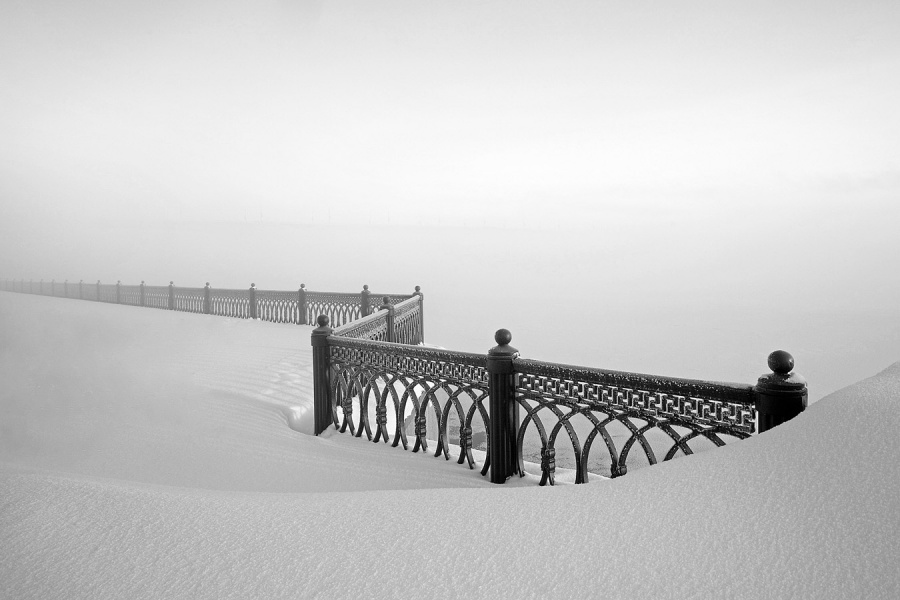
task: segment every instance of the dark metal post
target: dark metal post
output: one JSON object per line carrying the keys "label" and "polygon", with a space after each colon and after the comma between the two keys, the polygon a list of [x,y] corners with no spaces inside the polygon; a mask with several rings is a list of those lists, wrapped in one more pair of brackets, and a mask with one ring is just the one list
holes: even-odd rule
{"label": "dark metal post", "polygon": [[116,284],[116,303],[119,304],[121,303],[121,296],[120,292],[121,282],[119,279]]}
{"label": "dark metal post", "polygon": [[424,295],[421,291],[421,287],[417,285],[415,288],[415,292],[419,297],[419,338],[418,343],[424,343]]}
{"label": "dark metal post", "polygon": [[97,295],[96,299],[98,302],[101,301],[101,284],[100,280],[98,280],[96,286],[96,291]]}
{"label": "dark metal post", "polygon": [[516,433],[518,429],[518,406],[515,400],[515,373],[513,361],[518,355],[518,351],[509,345],[512,338],[511,333],[505,329],[499,329],[495,335],[495,340],[498,345],[488,351],[487,369],[490,375],[490,439],[489,443],[491,483],[503,483],[518,470],[517,464]]}
{"label": "dark metal post", "polygon": [[249,290],[249,299],[250,319],[257,319],[257,303],[255,283],[251,283]]}
{"label": "dark metal post", "polygon": [[307,325],[307,291],[304,284],[301,285],[298,291],[298,306],[299,318],[298,323],[302,325]]}
{"label": "dark metal post", "polygon": [[139,293],[140,291],[140,305],[141,307],[145,306],[145,283],[142,279],[140,286]]}
{"label": "dark metal post", "polygon": [[361,311],[360,313],[362,318],[370,314],[370,299],[371,293],[368,285],[364,285],[362,291],[360,295]]}
{"label": "dark metal post", "polygon": [[390,342],[394,342],[398,341],[394,326],[395,310],[393,306],[390,302],[390,298],[387,296],[383,296],[383,303],[379,310],[387,310],[386,323],[386,336],[385,341]]}
{"label": "dark metal post", "polygon": [[205,314],[210,314],[211,297],[211,293],[210,286],[209,282],[206,282],[204,291],[203,312]]}
{"label": "dark metal post", "polygon": [[174,298],[174,282],[170,281],[169,287],[168,304],[168,309],[173,311],[175,307]]}
{"label": "dark metal post", "polygon": [[799,374],[791,373],[794,366],[794,359],[787,351],[779,350],[771,353],[768,358],[768,365],[773,373],[761,375],[755,388],[758,419],[758,431],[762,433],[795,417],[806,409],[808,401],[808,391],[806,379]]}
{"label": "dark metal post", "polygon": [[317,319],[318,327],[311,333],[311,341],[313,357],[314,413],[314,434],[318,435],[327,429],[333,422],[332,404],[330,396],[330,384],[329,380],[330,362],[330,351],[327,338],[332,334],[333,329],[329,325],[329,317],[321,314]]}

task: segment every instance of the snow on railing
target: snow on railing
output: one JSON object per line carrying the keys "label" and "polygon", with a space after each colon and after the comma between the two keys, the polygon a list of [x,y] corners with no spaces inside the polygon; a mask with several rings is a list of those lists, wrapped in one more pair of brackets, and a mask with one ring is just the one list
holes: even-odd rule
{"label": "snow on railing", "polygon": [[755,385],[712,382],[572,366],[519,358],[509,331],[501,329],[495,335],[496,346],[484,355],[421,347],[421,335],[399,335],[397,326],[412,300],[393,306],[385,304],[378,313],[332,329],[327,315],[320,315],[312,335],[316,435],[331,427],[353,435],[408,448],[408,437],[415,436],[413,451],[428,451],[429,440],[435,442],[435,455],[450,458],[452,445],[459,448],[458,462],[475,470],[478,461],[473,450],[481,450],[482,475],[490,471],[491,482],[502,483],[513,475],[525,476],[527,464],[539,463],[540,485],[555,484],[557,462],[574,470],[574,483],[587,483],[591,473],[616,477],[626,474],[629,466],[651,465],[744,438],[787,421],[805,410],[808,393],[805,378],[793,373],[794,359],[785,351],[774,351],[767,361],[772,372],[761,376]]}

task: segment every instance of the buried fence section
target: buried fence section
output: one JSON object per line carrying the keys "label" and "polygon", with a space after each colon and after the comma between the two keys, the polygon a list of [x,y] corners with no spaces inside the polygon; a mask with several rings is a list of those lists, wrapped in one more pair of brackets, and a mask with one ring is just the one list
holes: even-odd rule
{"label": "buried fence section", "polygon": [[555,484],[558,462],[574,471],[575,483],[587,483],[591,472],[616,478],[627,473],[628,468],[654,464],[748,437],[758,428],[761,433],[796,416],[805,409],[807,400],[806,380],[791,372],[794,363],[788,352],[776,351],[769,356],[770,373],[761,376],[755,386],[665,377],[572,366],[520,358],[507,329],[496,332],[495,345],[485,356],[392,343],[388,337],[396,328],[398,308],[385,303],[379,311],[356,322],[331,330],[327,316],[321,316],[313,333],[315,434],[332,426],[344,433],[407,448],[410,434],[414,435],[413,451],[427,451],[429,439],[436,443],[435,455],[450,459],[451,445],[459,448],[459,463],[476,468],[472,450],[476,431],[485,454],[482,475],[490,471],[491,482],[502,483],[515,474],[525,476],[527,463],[539,464],[540,485]]}

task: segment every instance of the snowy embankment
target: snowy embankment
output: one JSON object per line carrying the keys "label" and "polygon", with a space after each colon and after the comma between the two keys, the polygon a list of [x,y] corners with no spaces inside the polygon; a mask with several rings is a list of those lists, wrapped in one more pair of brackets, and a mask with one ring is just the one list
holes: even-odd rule
{"label": "snowy embankment", "polygon": [[0,598],[14,598],[540,597],[603,597],[894,598],[900,596],[900,447],[897,443],[900,364],[818,402],[801,417],[766,434],[727,447],[587,486],[492,486],[477,474],[450,462],[338,435],[316,438],[290,429],[291,422],[302,430],[310,402],[309,328],[0,293],[0,540]]}

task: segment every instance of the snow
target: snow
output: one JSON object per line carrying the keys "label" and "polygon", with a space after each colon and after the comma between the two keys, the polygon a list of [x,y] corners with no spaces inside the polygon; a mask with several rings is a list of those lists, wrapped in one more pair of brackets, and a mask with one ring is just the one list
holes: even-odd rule
{"label": "snow", "polygon": [[317,438],[309,435],[310,379],[309,328],[12,294],[0,293],[0,408],[0,583],[0,598],[132,598],[463,597],[900,598],[900,449],[897,445],[900,364],[818,401],[798,418],[764,435],[596,484],[539,488],[530,479],[497,486],[458,464],[334,433]]}

